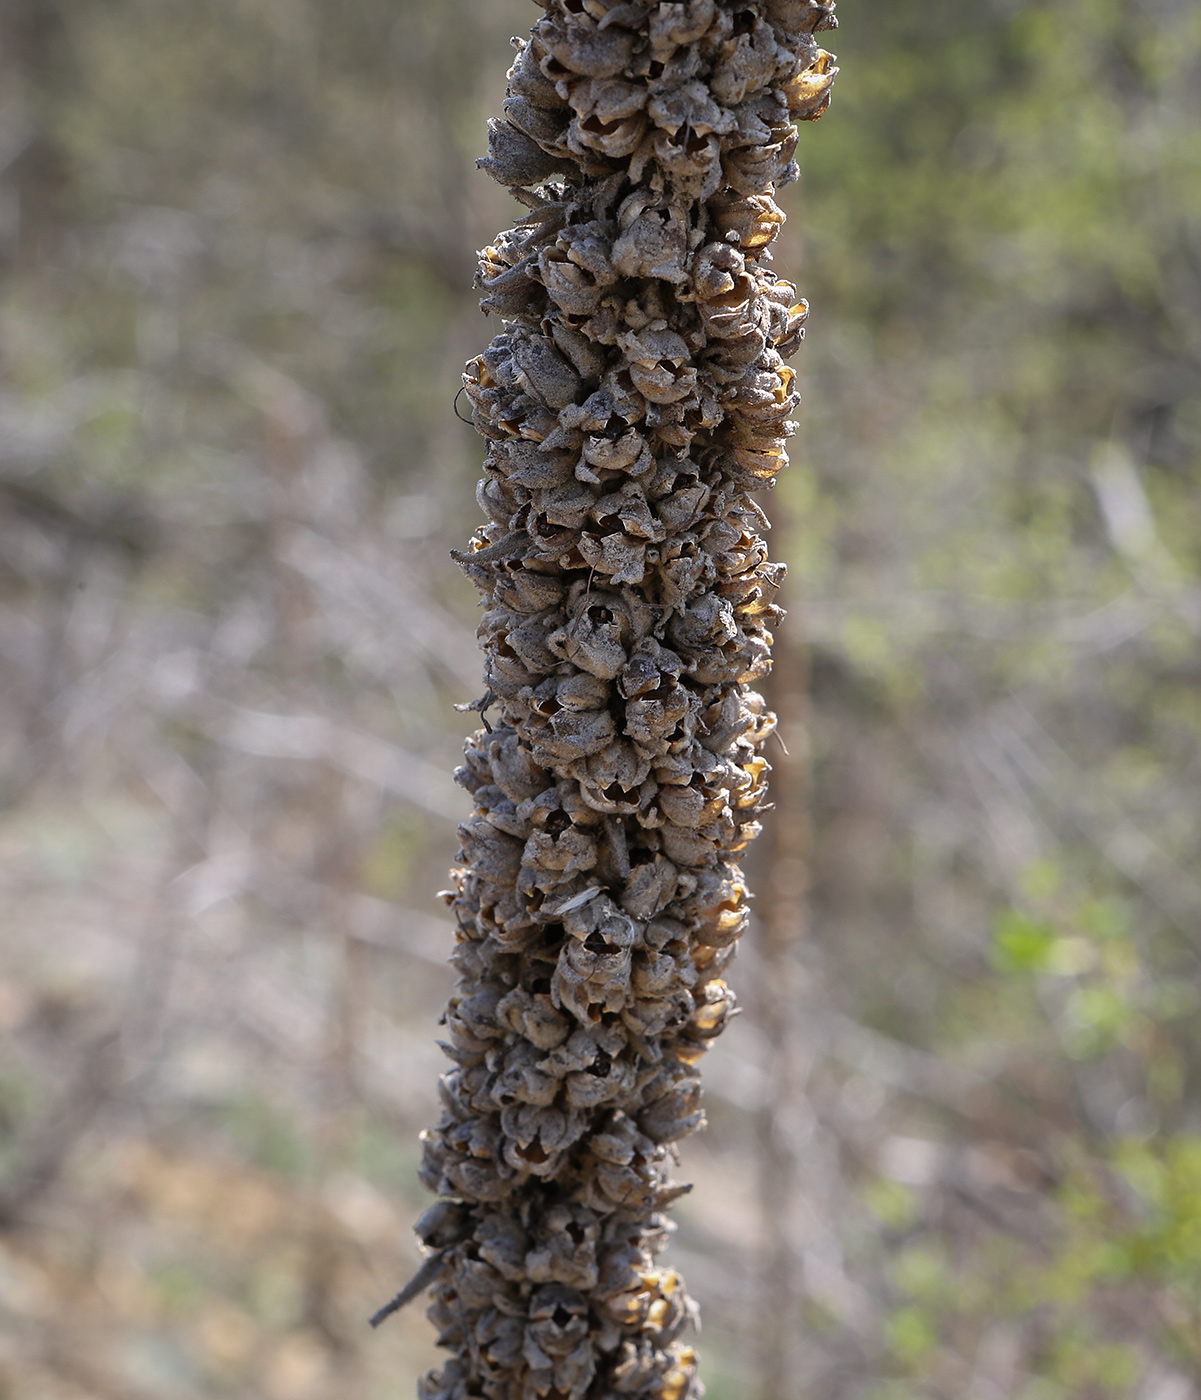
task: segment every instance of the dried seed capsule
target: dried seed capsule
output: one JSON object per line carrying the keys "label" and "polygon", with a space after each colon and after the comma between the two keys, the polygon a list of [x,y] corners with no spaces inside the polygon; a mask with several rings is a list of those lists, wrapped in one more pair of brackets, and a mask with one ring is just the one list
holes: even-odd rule
{"label": "dried seed capsule", "polygon": [[544,180],[555,174],[566,173],[573,169],[570,161],[545,152],[535,139],[510,122],[489,119],[489,154],[477,163],[501,183],[508,186],[524,186]]}
{"label": "dried seed capsule", "polygon": [[748,683],[766,671],[781,568],[766,562],[762,514],[747,499],[783,467],[795,384],[782,359],[800,343],[807,308],[764,256],[784,219],[772,195],[794,173],[795,121],[821,115],[837,68],[812,36],[836,25],[829,0],[657,3],[622,0],[539,0],[545,12],[513,61],[503,121],[491,122],[485,168],[533,211],[481,253],[478,287],[504,327],[463,376],[474,423],[490,445],[478,498],[486,520],[459,562],[482,594],[486,682],[501,719],[471,738],[457,776],[474,800],[452,893],[460,982],[447,1010],[442,1120],[425,1137],[421,1180],[443,1197],[418,1230],[439,1261],[430,1315],[453,1359],[420,1383],[425,1400],[690,1400],[699,1394],[694,1353],[677,1339],[693,1311],[678,1277],[653,1265],[666,1233],[660,1210],[682,1190],[670,1182],[670,1145],[702,1122],[696,1062],[735,1009],[722,975],[749,914],[736,860],[756,831],[769,768],[759,752],[775,721]]}

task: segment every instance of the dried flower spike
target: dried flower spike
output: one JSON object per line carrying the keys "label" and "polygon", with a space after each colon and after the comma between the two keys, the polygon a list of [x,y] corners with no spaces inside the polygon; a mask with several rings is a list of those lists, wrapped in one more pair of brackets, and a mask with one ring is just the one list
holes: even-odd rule
{"label": "dried flower spike", "polygon": [[833,3],[805,0],[688,0],[684,3],[541,0],[545,14],[517,50],[502,119],[491,123],[485,168],[531,210],[481,254],[478,284],[504,328],[463,377],[475,424],[489,444],[479,499],[487,520],[459,560],[484,597],[485,680],[500,720],[473,735],[457,777],[475,798],[450,899],[458,927],[458,985],[445,1016],[452,1069],[442,1079],[443,1118],[424,1137],[423,1182],[442,1198],[418,1224],[434,1286],[430,1315],[453,1359],[420,1382],[422,1400],[688,1400],[701,1394],[694,1352],[677,1338],[695,1311],[677,1274],[654,1264],[668,1231],[671,1144],[702,1123],[697,1061],[735,1006],[723,976],[748,913],[737,860],[758,829],[768,767],[759,752],[775,720],[749,685],[767,673],[781,567],[768,562],[750,492],[769,486],[783,465],[796,393],[783,358],[799,344],[807,307],[770,269],[769,246],[784,219],[772,196],[794,174],[795,123],[823,113],[837,69],[813,36],[836,26]]}

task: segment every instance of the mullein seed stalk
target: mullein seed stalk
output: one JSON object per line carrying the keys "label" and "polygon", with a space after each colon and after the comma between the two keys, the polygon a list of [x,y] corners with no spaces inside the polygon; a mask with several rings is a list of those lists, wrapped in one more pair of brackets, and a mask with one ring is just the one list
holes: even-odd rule
{"label": "mullein seed stalk", "polygon": [[807,306],[772,270],[770,246],[785,218],[772,197],[795,173],[796,122],[822,115],[837,70],[814,36],[836,26],[833,3],[799,0],[692,0],[688,3],[542,0],[543,14],[510,69],[504,119],[491,122],[486,168],[529,212],[482,253],[477,284],[503,328],[463,379],[474,423],[489,445],[478,498],[487,519],[458,561],[484,597],[485,725],[470,739],[458,778],[475,799],[449,899],[457,925],[458,984],[444,1017],[452,1068],[441,1080],[442,1120],[424,1135],[423,1182],[441,1198],[418,1223],[433,1291],[429,1315],[453,1358],[420,1382],[421,1400],[688,1400],[702,1395],[693,1350],[678,1339],[695,1310],[677,1273],[655,1264],[670,1229],[663,1210],[688,1187],[672,1184],[673,1144],[702,1124],[698,1062],[735,1007],[723,976],[748,916],[739,858],[759,828],[768,766],[760,751],[775,721],[752,685],[766,674],[782,566],[768,562],[753,492],[769,487],[783,465],[796,393],[785,359],[799,345]]}

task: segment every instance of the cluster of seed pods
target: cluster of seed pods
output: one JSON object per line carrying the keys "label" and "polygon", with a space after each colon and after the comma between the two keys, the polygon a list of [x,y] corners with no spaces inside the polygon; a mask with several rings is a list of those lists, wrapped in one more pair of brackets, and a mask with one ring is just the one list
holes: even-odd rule
{"label": "cluster of seed pods", "polygon": [[435,1277],[430,1315],[453,1359],[421,1381],[422,1400],[689,1400],[702,1394],[693,1351],[677,1339],[694,1310],[677,1274],[654,1263],[667,1235],[672,1144],[702,1123],[697,1061],[734,1009],[723,975],[748,914],[738,858],[757,831],[768,768],[760,750],[775,720],[749,685],[766,674],[781,566],[769,564],[750,492],[769,486],[783,464],[796,393],[784,359],[800,342],[806,306],[771,270],[770,245],[784,219],[772,194],[794,175],[795,122],[824,112],[836,69],[813,35],[835,26],[834,5],[817,0],[689,0],[685,3],[539,0],[545,11],[511,67],[504,120],[491,123],[487,169],[531,211],[482,253],[478,283],[504,328],[464,375],[475,424],[490,446],[478,496],[488,520],[458,560],[484,596],[485,709],[497,715],[470,739],[458,778],[475,798],[449,900],[457,922],[459,983],[448,1008],[442,1121],[424,1135],[423,1182],[441,1197],[417,1226]]}

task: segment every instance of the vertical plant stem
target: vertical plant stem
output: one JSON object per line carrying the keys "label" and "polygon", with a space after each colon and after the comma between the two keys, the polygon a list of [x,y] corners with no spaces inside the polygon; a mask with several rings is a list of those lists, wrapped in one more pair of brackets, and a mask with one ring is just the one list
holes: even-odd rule
{"label": "vertical plant stem", "polygon": [[425,1137],[422,1180],[443,1198],[417,1227],[436,1264],[430,1315],[453,1359],[421,1382],[423,1400],[686,1400],[700,1394],[695,1353],[679,1336],[695,1311],[676,1272],[655,1263],[670,1228],[664,1209],[685,1189],[670,1179],[675,1142],[702,1124],[698,1062],[735,1007],[724,974],[749,915],[740,859],[760,826],[774,717],[752,685],[768,674],[781,566],[768,562],[762,513],[751,500],[785,465],[795,378],[783,361],[799,344],[808,307],[772,269],[770,246],[784,220],[772,194],[795,174],[796,121],[822,114],[836,70],[814,34],[834,27],[833,4],[802,0],[647,5],[596,0],[540,0],[545,11],[510,71],[504,120],[491,122],[487,168],[531,212],[481,254],[479,284],[504,327],[463,379],[475,425],[490,445],[477,497],[488,519],[458,561],[482,593],[486,693],[476,708],[497,713],[470,741],[459,779],[475,798],[452,891],[460,981],[448,1007],[443,1119]]}

